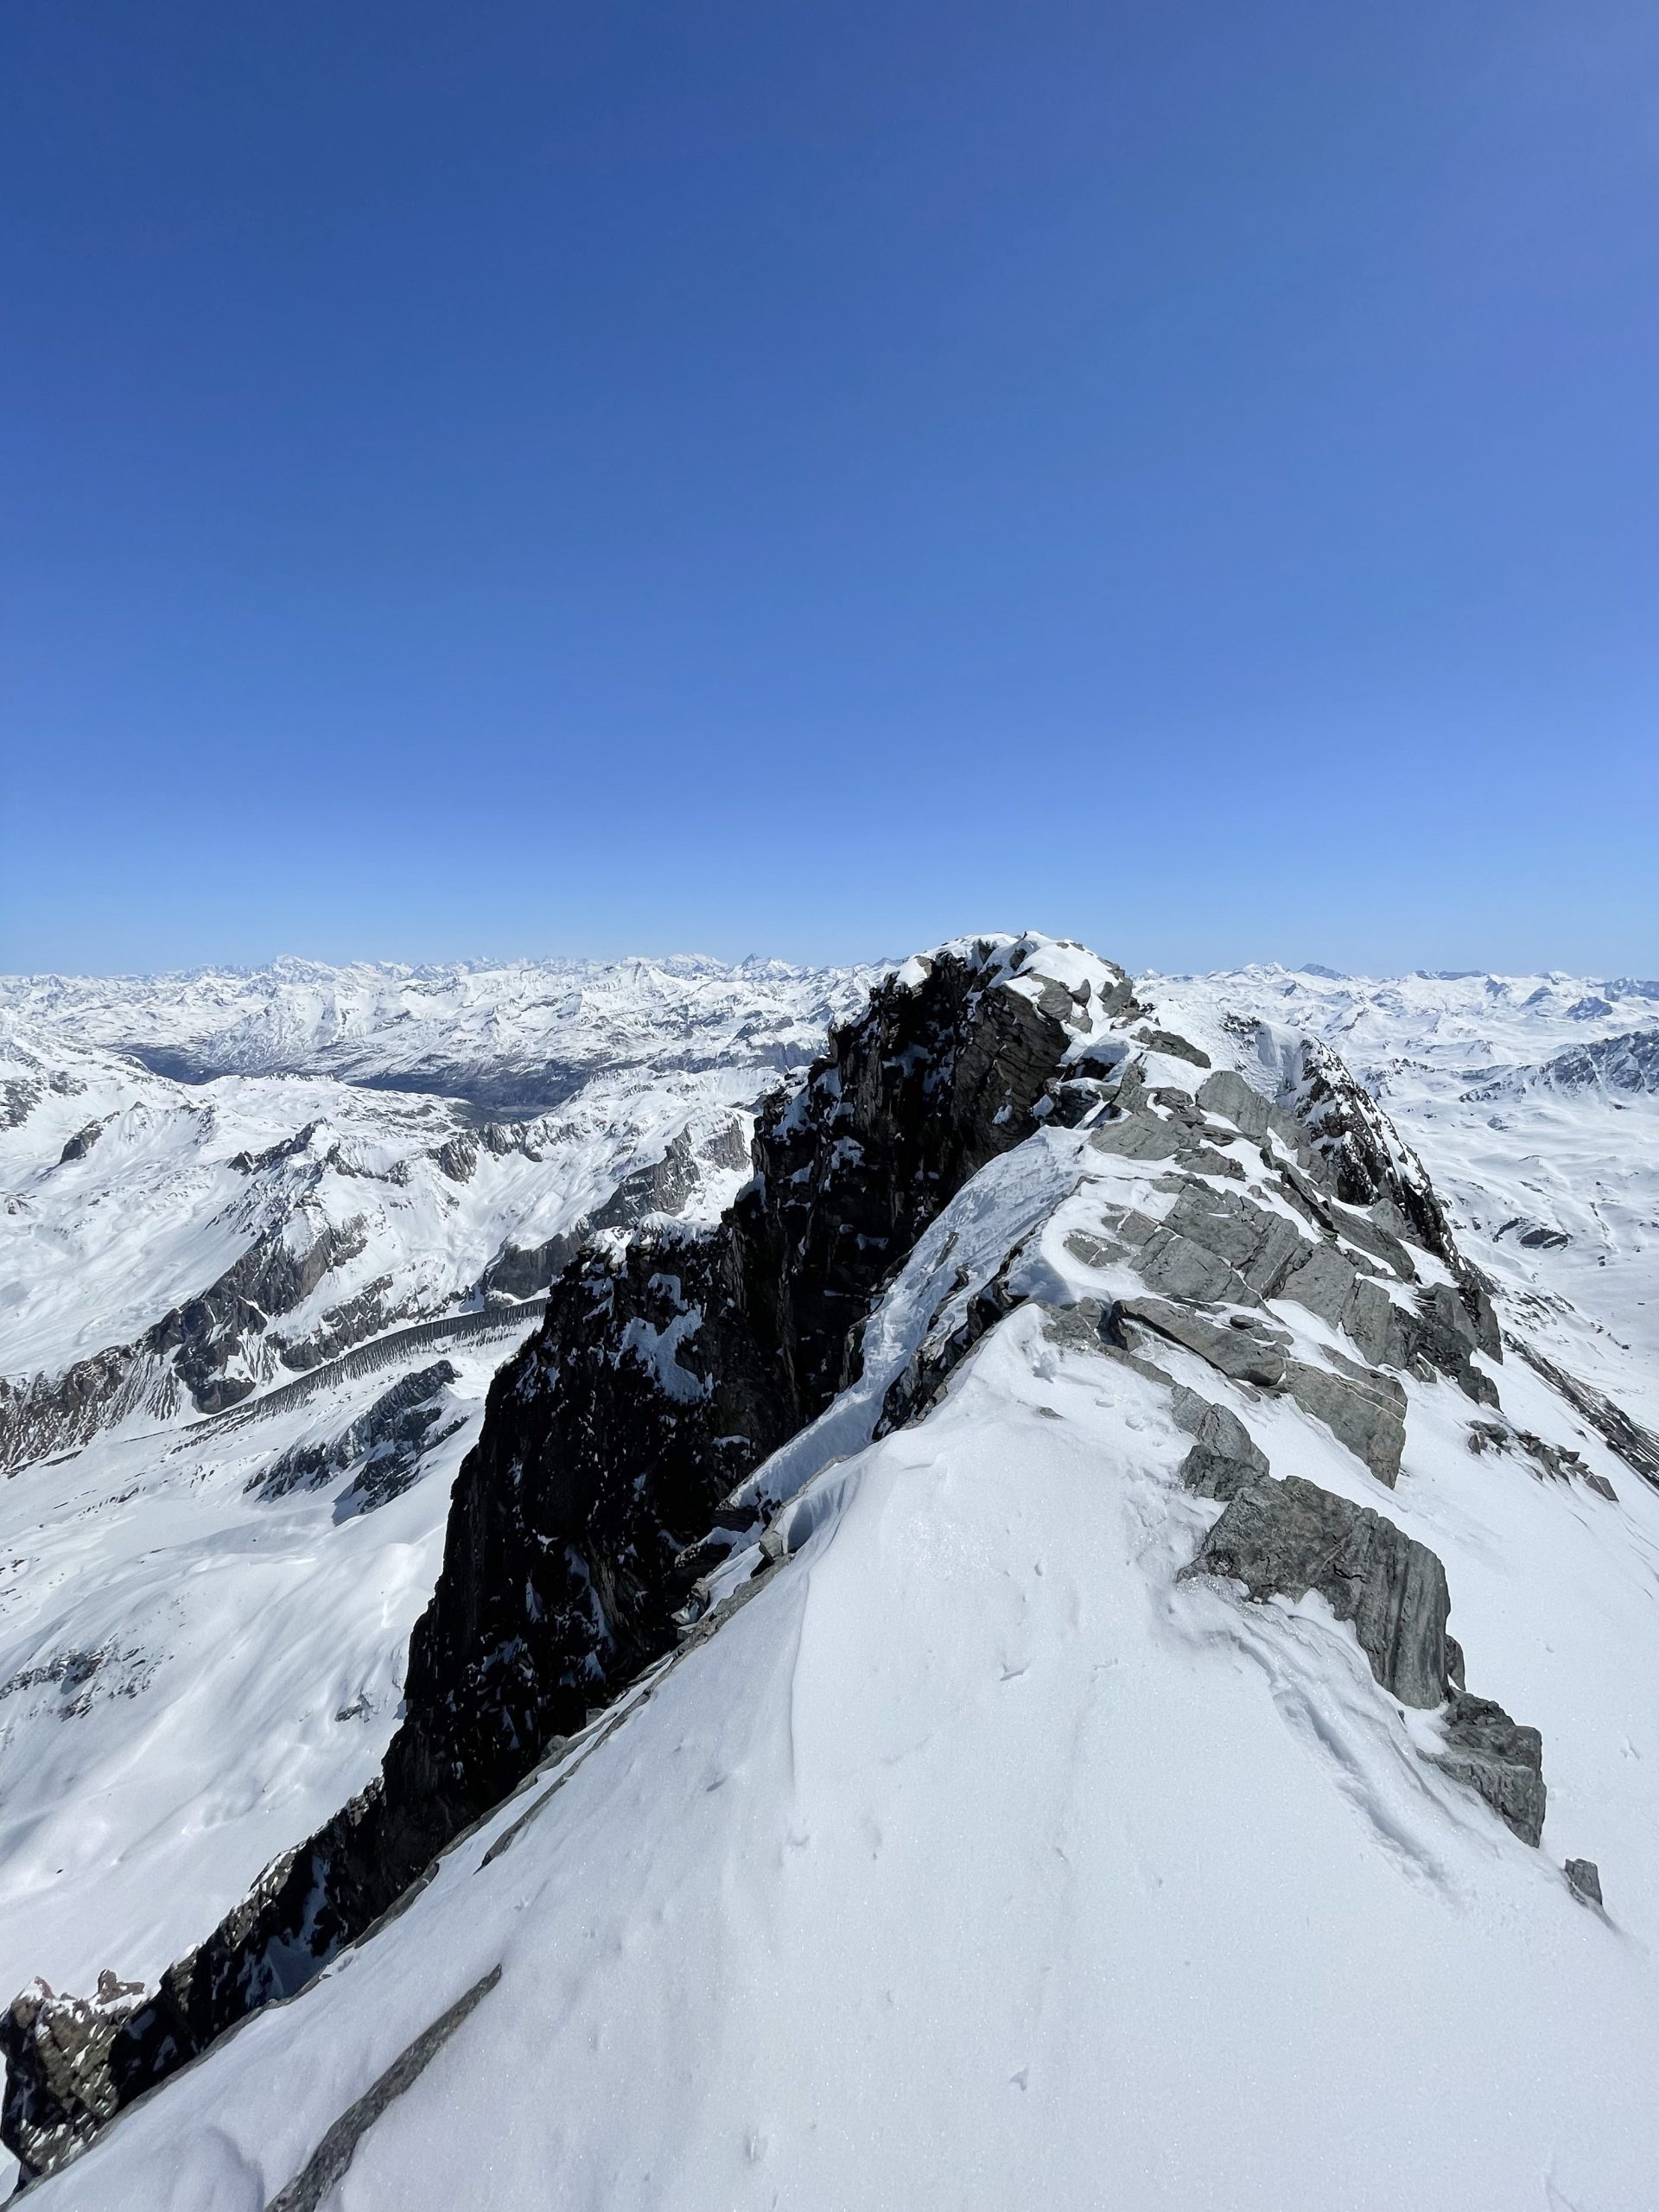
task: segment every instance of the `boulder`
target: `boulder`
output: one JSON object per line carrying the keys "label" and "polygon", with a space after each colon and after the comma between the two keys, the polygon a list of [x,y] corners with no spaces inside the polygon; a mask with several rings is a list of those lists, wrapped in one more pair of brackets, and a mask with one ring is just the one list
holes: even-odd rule
{"label": "boulder", "polygon": [[1572,1893],[1581,1902],[1599,1908],[1604,1904],[1598,1867],[1595,1862],[1581,1859],[1568,1859],[1565,1864],[1564,1872]]}
{"label": "boulder", "polygon": [[1260,1304],[1257,1294],[1228,1262],[1206,1247],[1166,1225],[1157,1227],[1132,1263],[1147,1287],[1168,1298],[1198,1303],[1222,1303],[1252,1306]]}
{"label": "boulder", "polygon": [[1184,1486],[1199,1496],[1229,1501],[1243,1489],[1269,1476],[1269,1463],[1237,1417],[1228,1408],[1205,1399],[1193,1391],[1177,1385],[1172,1403],[1177,1424],[1196,1438],[1179,1471]]}
{"label": "boulder", "polygon": [[1519,1839],[1535,1847],[1539,1842],[1546,1809],[1546,1788],[1541,1773],[1541,1737],[1537,1730],[1515,1723],[1497,1703],[1454,1690],[1446,1726],[1446,1751],[1435,1762],[1486,1800]]}
{"label": "boulder", "polygon": [[1283,1595],[1295,1601],[1314,1591],[1326,1599],[1338,1620],[1351,1622],[1376,1680],[1403,1704],[1430,1710],[1444,1702],[1448,1687],[1446,1629],[1449,1599],[1443,1567],[1437,1555],[1370,1509],[1355,1505],[1298,1477],[1259,1482],[1237,1491],[1183,1576],[1213,1575],[1241,1581],[1253,1600]]}
{"label": "boulder", "polygon": [[1285,1374],[1286,1360],[1280,1345],[1264,1332],[1212,1324],[1188,1308],[1150,1297],[1120,1300],[1116,1317],[1136,1321],[1169,1340],[1184,1345],[1231,1379],[1268,1388],[1276,1385]]}

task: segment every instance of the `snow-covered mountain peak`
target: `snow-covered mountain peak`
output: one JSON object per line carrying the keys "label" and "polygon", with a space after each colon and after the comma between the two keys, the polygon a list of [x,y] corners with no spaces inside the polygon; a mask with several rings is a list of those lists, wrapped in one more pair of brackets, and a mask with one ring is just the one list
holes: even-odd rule
{"label": "snow-covered mountain peak", "polygon": [[[483,2189],[498,2203],[886,2205],[1031,2201],[1281,2208],[1315,2172],[1323,2202],[1510,2207],[1548,2171],[1575,2207],[1635,2205],[1651,2166],[1635,2113],[1659,2051],[1649,1969],[1659,1764],[1637,1758],[1656,1682],[1648,1561],[1659,1551],[1659,1446],[1497,1309],[1416,1154],[1328,1046],[1281,1018],[1198,984],[1146,985],[1058,940],[964,938],[903,964],[757,1116],[752,1173],[719,1219],[607,1228],[556,1279],[459,1473],[442,1574],[412,1640],[402,1718],[377,1779],[273,1862],[239,1908],[144,1987],[110,1978],[85,2001],[28,1990],[9,2012],[8,2137],[78,2205],[315,2202],[332,2186],[418,2209]],[[429,1371],[376,1400],[353,1427],[383,1458],[455,1417],[454,1386]],[[1427,2080],[1452,2100],[1452,2132],[1414,2101]],[[281,1480],[334,1462],[309,1445],[283,1457]],[[107,2126],[138,2088],[168,2086]]]}

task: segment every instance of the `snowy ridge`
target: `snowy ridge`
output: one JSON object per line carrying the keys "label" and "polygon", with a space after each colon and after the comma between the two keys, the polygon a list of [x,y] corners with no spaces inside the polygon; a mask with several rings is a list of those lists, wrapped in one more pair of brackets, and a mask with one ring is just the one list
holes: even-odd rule
{"label": "snowy ridge", "polygon": [[[130,2113],[41,2191],[46,2207],[309,2204],[329,2177],[343,2203],[858,2206],[1129,2202],[1141,2212],[1425,2204],[1630,2212],[1650,2201],[1659,1859],[1659,1496],[1526,1361],[1503,1358],[1496,1316],[1415,1154],[1328,1054],[1307,1053],[1205,986],[1136,986],[1079,948],[1031,938],[965,940],[906,966],[811,1076],[760,1116],[755,1182],[715,1231],[653,1224],[580,1260],[493,1397],[408,1693],[413,1718],[464,1753],[478,1707],[444,1704],[506,1628],[552,1663],[548,1511],[582,1558],[568,1612],[603,1700],[530,1758],[510,1798],[450,1837],[406,1908]],[[84,2084],[155,2000],[111,1989],[103,2005],[29,2014]],[[628,1598],[621,1569],[696,1508],[709,1535]],[[569,1517],[595,1404],[608,1420],[589,1517]],[[1560,1868],[1594,1857],[1607,1907],[1581,1903]],[[836,1350],[842,1304],[867,1282],[851,1366]],[[678,1633],[626,1677],[671,1593]]]}

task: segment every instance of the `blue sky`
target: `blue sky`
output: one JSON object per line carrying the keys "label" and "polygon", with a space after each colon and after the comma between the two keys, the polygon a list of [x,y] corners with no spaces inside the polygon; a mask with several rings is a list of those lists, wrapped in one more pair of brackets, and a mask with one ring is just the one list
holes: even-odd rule
{"label": "blue sky", "polygon": [[1658,972],[1659,10],[1620,0],[1235,0],[565,6],[561,0],[10,0],[0,31],[9,126],[0,140],[0,598],[3,762],[0,967],[115,969],[225,961],[691,949],[836,959],[998,925],[1076,934],[1136,966],[1286,961]]}

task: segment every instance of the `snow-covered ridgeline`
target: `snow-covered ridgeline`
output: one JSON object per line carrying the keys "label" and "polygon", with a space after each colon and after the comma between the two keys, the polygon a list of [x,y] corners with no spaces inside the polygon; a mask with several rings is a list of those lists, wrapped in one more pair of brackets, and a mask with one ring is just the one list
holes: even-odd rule
{"label": "snow-covered ridgeline", "polygon": [[[519,1797],[456,1845],[403,1916],[122,2122],[73,2171],[76,2204],[309,2202],[346,2159],[363,2201],[533,2202],[828,2204],[1223,2202],[1247,2211],[1310,2200],[1367,2209],[1411,2197],[1494,2212],[1535,2196],[1609,2212],[1639,2203],[1652,2165],[1643,2089],[1659,2051],[1653,1993],[1652,1580],[1659,1503],[1523,1363],[1497,1361],[1496,1337],[1409,1152],[1317,1060],[1271,1099],[1259,1034],[1178,1033],[1123,1002],[1111,972],[1075,949],[1031,939],[966,948],[980,982],[955,1033],[891,1006],[861,1064],[829,1070],[772,1121],[781,1173],[761,1177],[739,1247],[787,1252],[891,1234],[894,1161],[970,1170],[879,1304],[861,1380],[750,1475],[702,1551],[683,1644],[550,1757]],[[722,1247],[665,1232],[594,1260],[569,1307],[625,1348],[593,1368],[605,1390],[635,1375],[639,1421],[682,1424],[706,1406],[709,1448],[730,1446],[731,1392],[762,1410],[753,1349],[696,1286]],[[532,1346],[499,1408],[515,1466],[532,1469],[537,1404],[568,1370]],[[641,1299],[696,1317],[674,1340],[690,1395],[625,1350]],[[1560,1860],[1593,1853],[1610,1878],[1607,1916],[1574,1901]],[[827,1374],[827,1308],[806,1307],[791,1371]],[[1535,1852],[1537,1744],[1489,1699],[1542,1730],[1549,1818]],[[875,1066],[918,1092],[885,1127]],[[1298,1552],[1309,1499],[1343,1543]],[[1473,1699],[1444,1631],[1446,1579]],[[924,999],[939,959],[901,978]]]}

